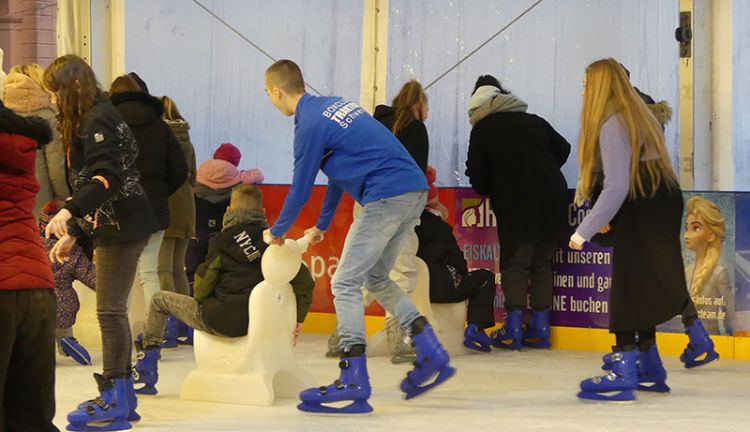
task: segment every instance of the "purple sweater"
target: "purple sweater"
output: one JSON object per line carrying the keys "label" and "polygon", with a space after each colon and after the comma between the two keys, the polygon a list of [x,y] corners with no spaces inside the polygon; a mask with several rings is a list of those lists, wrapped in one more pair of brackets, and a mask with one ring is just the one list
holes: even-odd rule
{"label": "purple sweater", "polygon": [[[588,242],[604,226],[611,222],[627,198],[630,185],[630,163],[632,152],[629,141],[629,133],[618,115],[613,115],[603,124],[600,132],[599,139],[604,177],[603,190],[591,211],[585,218],[577,230],[573,237],[579,237]],[[641,161],[659,158],[657,153],[647,150],[642,153]]]}

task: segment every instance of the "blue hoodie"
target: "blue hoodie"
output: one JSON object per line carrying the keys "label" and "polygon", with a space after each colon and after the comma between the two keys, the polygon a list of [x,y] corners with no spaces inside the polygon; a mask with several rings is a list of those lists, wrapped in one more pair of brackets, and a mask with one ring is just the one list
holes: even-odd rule
{"label": "blue hoodie", "polygon": [[297,218],[302,208],[309,199],[318,170],[322,170],[330,178],[322,209],[316,227],[324,231],[328,228],[344,191],[362,205],[410,192],[429,189],[425,176],[404,147],[393,134],[358,105],[338,97],[316,97],[305,93],[297,104],[295,116],[294,167],[293,181],[278,219],[271,229],[273,235],[279,237],[285,234]]}

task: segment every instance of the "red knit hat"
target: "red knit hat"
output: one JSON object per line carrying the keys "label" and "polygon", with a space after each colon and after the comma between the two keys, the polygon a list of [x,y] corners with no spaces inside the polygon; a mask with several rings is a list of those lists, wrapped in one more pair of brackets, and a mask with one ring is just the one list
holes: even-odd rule
{"label": "red knit hat", "polygon": [[214,153],[213,158],[229,162],[235,166],[238,166],[240,162],[242,156],[240,151],[237,147],[230,143],[222,143],[219,147]]}

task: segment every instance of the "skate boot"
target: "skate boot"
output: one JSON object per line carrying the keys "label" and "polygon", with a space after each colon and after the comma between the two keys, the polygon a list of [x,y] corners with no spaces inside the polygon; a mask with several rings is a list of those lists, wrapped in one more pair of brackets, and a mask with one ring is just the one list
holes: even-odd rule
{"label": "skate boot", "polygon": [[328,351],[326,352],[325,357],[329,358],[333,358],[340,357],[341,352],[339,348],[340,338],[339,333],[335,330],[329,337],[327,341],[327,347]]}
{"label": "skate boot", "polygon": [[469,324],[464,333],[464,339],[463,344],[466,348],[477,351],[486,353],[491,351],[492,340],[484,331],[475,324]]}
{"label": "skate boot", "polygon": [[424,317],[419,317],[412,325],[412,333],[411,339],[418,358],[414,362],[414,369],[408,372],[406,377],[399,386],[404,393],[406,400],[419,396],[444,382],[455,374],[456,369],[450,366],[450,357],[438,340],[432,328]]}
{"label": "skate boot", "polygon": [[582,381],[580,385],[581,390],[577,396],[582,399],[589,400],[611,402],[633,402],[636,398],[634,392],[638,385],[637,368],[637,349],[632,349],[628,351],[615,352],[611,357],[611,370],[607,376],[599,376]]}
{"label": "skate boot", "polygon": [[549,308],[542,311],[533,310],[531,322],[526,330],[524,331],[522,344],[525,346],[535,348],[550,348],[550,336],[549,313]]}
{"label": "skate boot", "polygon": [[65,336],[60,338],[59,342],[59,346],[63,353],[82,365],[92,365],[91,357],[87,350],[83,346],[78,343],[77,339],[71,336]]}
{"label": "skate boot", "polygon": [[126,419],[130,422],[140,421],[141,417],[136,411],[138,404],[137,397],[134,388],[134,381],[132,371],[132,367],[130,373],[127,378],[126,391],[127,399],[129,407],[129,413]]}
{"label": "skate boot", "polygon": [[396,319],[389,316],[386,319],[385,331],[386,329],[386,339],[389,353],[391,356],[391,363],[394,364],[409,363],[416,360],[416,354],[413,348],[405,342],[405,336]]}
{"label": "skate boot", "polygon": [[689,337],[689,342],[687,346],[680,357],[680,359],[684,364],[685,368],[693,368],[707,364],[715,360],[719,359],[719,355],[714,349],[714,344],[705,328],[700,320],[696,319],[692,325],[686,329],[686,333]]}
{"label": "skate boot", "polygon": [[174,348],[178,347],[178,340],[177,342],[178,334],[178,321],[175,317],[170,315],[167,320],[167,323],[164,335],[164,340],[162,344],[162,348]]}
{"label": "skate boot", "polygon": [[158,392],[155,386],[158,380],[158,359],[160,351],[160,347],[150,347],[138,351],[137,356],[137,362],[132,371],[134,384],[143,384],[143,386],[135,390],[135,393],[147,395],[156,395]]}
{"label": "skate boot", "polygon": [[520,350],[522,346],[521,342],[523,334],[522,333],[522,327],[523,311],[519,309],[507,313],[506,322],[502,328],[493,332],[492,335],[492,345],[495,347],[511,350]]}
{"label": "skate boot", "polygon": [[[307,412],[320,413],[351,414],[372,412],[373,408],[367,401],[371,394],[371,388],[369,382],[364,345],[356,345],[348,351],[341,353],[342,357],[339,366],[341,370],[339,378],[330,385],[306,389],[300,393],[301,403],[297,406],[299,410]],[[343,407],[334,407],[323,404],[352,401],[352,403]]]}
{"label": "skate boot", "polygon": [[667,374],[660,358],[656,344],[652,344],[647,351],[638,351],[638,390],[661,393],[666,393],[670,392],[670,388],[666,383]]}
{"label": "skate boot", "polygon": [[67,430],[74,431],[112,431],[131,430],[131,425],[126,419],[130,413],[127,394],[128,378],[124,377],[112,379],[105,379],[102,375],[94,373],[100,392],[100,396],[92,400],[80,404],[77,409],[67,415],[68,423]]}
{"label": "skate boot", "polygon": [[193,346],[193,337],[194,329],[181,321],[178,320],[178,332],[177,343],[180,345],[188,345]]}

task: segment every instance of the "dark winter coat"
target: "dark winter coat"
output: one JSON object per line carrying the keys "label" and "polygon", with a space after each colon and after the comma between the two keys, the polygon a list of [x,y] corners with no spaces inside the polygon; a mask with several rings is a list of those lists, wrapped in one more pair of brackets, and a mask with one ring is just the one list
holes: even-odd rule
{"label": "dark winter coat", "polygon": [[166,121],[180,144],[183,152],[184,158],[187,164],[188,172],[186,181],[170,196],[168,201],[170,216],[170,223],[165,233],[165,237],[180,238],[191,238],[195,237],[196,212],[193,188],[196,182],[196,162],[195,151],[190,139],[188,132],[190,125],[186,122],[181,120],[179,121]]}
{"label": "dark winter coat", "polygon": [[[93,233],[93,241],[95,246],[133,242],[147,237],[159,228],[149,201],[139,181],[139,174],[136,164],[138,148],[131,130],[111,103],[101,94],[95,98],[92,108],[83,115],[78,131],[78,137],[73,143],[69,152],[68,176],[72,194],[71,200],[67,201],[64,207],[79,220],[69,225],[74,236],[82,236],[90,224],[79,219],[96,220],[96,228]],[[96,179],[106,179],[106,184]]]}
{"label": "dark winter coat", "polygon": [[429,270],[430,280],[430,298],[443,298],[448,297],[447,293],[455,290],[462,277],[468,274],[467,264],[463,254],[457,243],[452,231],[452,227],[435,214],[426,209],[421,215],[420,223],[415,229],[419,242],[417,256],[425,262]]}
{"label": "dark winter coat", "polygon": [[52,132],[47,122],[41,118],[33,117],[24,118],[7,109],[0,101],[0,173],[0,290],[40,289],[53,289],[54,281],[49,260],[41,241],[32,212],[39,186],[34,174],[37,148],[41,148],[52,139]]}
{"label": "dark winter coat", "polygon": [[[206,260],[199,266],[195,276],[195,297],[203,306],[202,312],[204,320],[209,327],[226,336],[237,337],[247,334],[248,324],[248,300],[253,288],[264,279],[261,269],[261,258],[268,245],[262,240],[262,232],[268,228],[264,213],[257,211],[239,209],[228,212],[224,220],[224,229],[210,240],[209,251]],[[314,282],[307,268],[303,264],[296,277],[290,282],[296,297],[297,311],[297,321],[303,323],[312,300],[312,293]]]}
{"label": "dark winter coat", "polygon": [[[429,145],[427,130],[423,122],[415,119],[408,123],[396,136],[413,158],[422,171],[426,172],[428,163]],[[385,105],[378,105],[375,110],[374,117],[391,131],[395,121],[395,108]]]}
{"label": "dark winter coat", "polygon": [[547,122],[539,116],[522,112],[498,112],[487,116],[477,122],[471,132],[466,173],[474,190],[481,195],[489,195],[498,223],[508,235],[521,240],[533,241],[552,237],[564,237],[567,226],[566,211],[568,203],[567,183],[560,169],[570,154],[570,144]]}
{"label": "dark winter coat", "polygon": [[169,226],[170,216],[168,198],[184,183],[188,176],[188,167],[179,142],[169,126],[162,120],[163,104],[159,99],[142,92],[125,92],[111,95],[111,100],[124,120],[133,132],[139,149],[137,164],[141,177],[141,183],[151,203],[154,212],[158,220],[160,229],[165,229]]}

